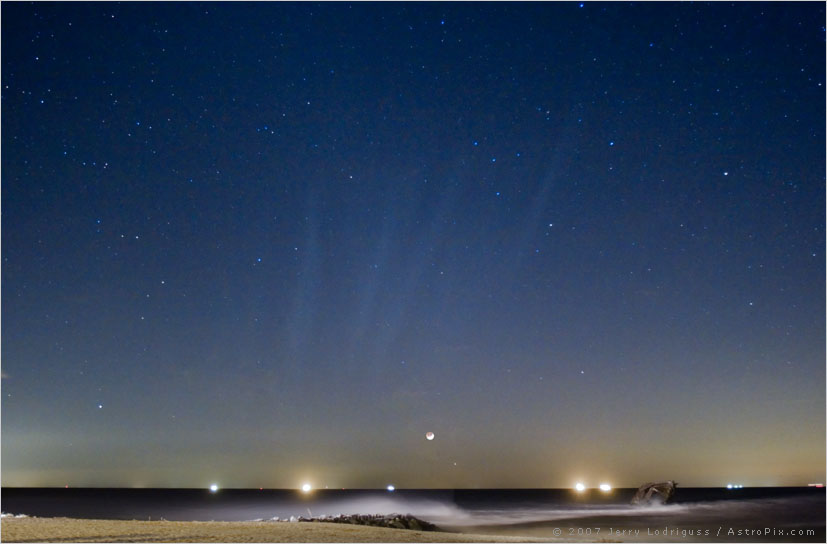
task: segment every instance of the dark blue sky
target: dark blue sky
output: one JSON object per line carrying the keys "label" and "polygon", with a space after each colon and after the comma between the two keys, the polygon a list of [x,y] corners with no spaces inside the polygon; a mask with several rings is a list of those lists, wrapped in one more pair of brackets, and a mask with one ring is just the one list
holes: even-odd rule
{"label": "dark blue sky", "polygon": [[686,485],[793,485],[825,480],[825,39],[823,3],[426,3],[207,3],[2,3],[2,453],[3,485],[294,487],[304,481],[337,487],[567,487],[577,480],[631,486],[671,477]]}

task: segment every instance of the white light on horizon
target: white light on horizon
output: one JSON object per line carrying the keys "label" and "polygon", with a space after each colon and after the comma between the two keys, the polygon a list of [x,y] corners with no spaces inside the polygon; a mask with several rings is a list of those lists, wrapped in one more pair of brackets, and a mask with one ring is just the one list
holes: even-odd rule
{"label": "white light on horizon", "polygon": [[312,486],[308,483],[304,483],[301,487],[301,490],[305,493],[307,493],[311,491],[312,490]]}
{"label": "white light on horizon", "polygon": [[395,486],[393,485],[388,485],[387,488],[388,491],[391,492],[395,490]]}
{"label": "white light on horizon", "polygon": [[606,492],[611,491],[611,489],[612,489],[610,485],[606,483],[604,483],[599,485],[600,490]]}
{"label": "white light on horizon", "polygon": [[584,484],[580,482],[578,482],[577,484],[576,482],[575,489],[576,491],[581,492],[585,490],[586,489]]}
{"label": "white light on horizon", "polygon": [[727,489],[733,489],[733,484],[729,484],[729,482],[726,486]]}
{"label": "white light on horizon", "polygon": [[219,488],[217,484],[212,484],[209,486],[209,490],[214,493],[218,491]]}

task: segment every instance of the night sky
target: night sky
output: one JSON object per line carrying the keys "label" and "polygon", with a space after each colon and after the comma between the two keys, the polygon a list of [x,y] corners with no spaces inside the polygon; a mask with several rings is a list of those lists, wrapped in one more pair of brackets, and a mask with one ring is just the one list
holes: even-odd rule
{"label": "night sky", "polygon": [[823,2],[707,4],[535,3],[321,4],[2,3],[2,483],[6,486],[296,487],[306,481],[317,487],[569,487],[576,481],[633,486],[668,477],[688,486],[805,484],[825,480],[825,14]]}

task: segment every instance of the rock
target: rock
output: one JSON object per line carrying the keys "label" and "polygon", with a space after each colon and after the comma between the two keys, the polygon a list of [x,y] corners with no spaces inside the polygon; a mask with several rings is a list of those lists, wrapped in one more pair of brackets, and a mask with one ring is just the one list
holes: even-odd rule
{"label": "rock", "polygon": [[417,518],[409,514],[403,515],[398,514],[382,515],[344,515],[340,514],[336,516],[323,516],[308,518],[301,517],[297,519],[291,515],[290,521],[323,522],[373,526],[400,529],[407,529],[421,531],[439,531],[440,529],[435,525],[423,520]]}
{"label": "rock", "polygon": [[632,499],[630,504],[637,505],[662,504],[666,504],[673,498],[678,484],[672,480],[663,482],[647,483],[639,488]]}

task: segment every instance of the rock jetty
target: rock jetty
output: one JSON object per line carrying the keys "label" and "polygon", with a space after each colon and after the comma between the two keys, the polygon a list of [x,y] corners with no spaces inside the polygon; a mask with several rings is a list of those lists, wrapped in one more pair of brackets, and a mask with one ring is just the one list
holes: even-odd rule
{"label": "rock jetty", "polygon": [[273,518],[269,521],[298,522],[316,522],[337,523],[401,529],[421,531],[441,531],[439,527],[429,522],[420,519],[408,514],[403,515],[399,514],[392,514],[384,515],[380,514],[372,515],[340,515],[335,516],[301,517],[292,516],[288,519]]}

